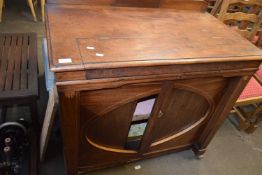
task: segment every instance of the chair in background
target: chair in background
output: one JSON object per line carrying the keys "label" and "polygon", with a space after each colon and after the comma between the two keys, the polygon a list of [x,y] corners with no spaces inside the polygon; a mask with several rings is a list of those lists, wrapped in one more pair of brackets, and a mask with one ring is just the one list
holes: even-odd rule
{"label": "chair in background", "polygon": [[262,22],[262,1],[258,0],[224,0],[221,5],[221,9],[218,15],[218,19],[222,21],[226,24],[237,27],[238,29],[237,31],[244,37],[251,41],[252,41],[260,27]]}
{"label": "chair in background", "polygon": [[240,96],[237,101],[231,112],[236,114],[237,120],[237,124],[236,121],[232,120],[235,125],[237,125],[238,129],[241,131],[245,131],[248,133],[253,133],[257,127],[257,125],[262,118],[262,86],[257,80],[255,77],[252,77]]}
{"label": "chair in background", "polygon": [[36,11],[35,13],[35,8],[37,5],[37,0],[33,1],[34,0],[27,0],[27,2],[30,8],[34,21],[37,22]]}
{"label": "chair in background", "polygon": [[41,0],[41,12],[42,18],[42,22],[44,22],[45,18],[45,0]]}
{"label": "chair in background", "polygon": [[[28,5],[30,8],[33,18],[36,23],[37,19],[35,11],[35,8],[37,4],[37,0],[33,1],[34,0],[27,0]],[[4,4],[4,0],[0,0],[0,23],[2,20],[2,15]],[[45,0],[40,0],[43,1]]]}
{"label": "chair in background", "polygon": [[218,1],[222,1],[220,0],[204,0],[206,1],[208,6],[207,5],[207,10],[210,14],[216,6],[217,2]]}
{"label": "chair in background", "polygon": [[2,13],[4,4],[4,0],[0,0],[0,23],[2,20]]}
{"label": "chair in background", "polygon": [[221,7],[221,5],[223,1],[224,0],[216,0],[216,1],[213,7],[212,8],[211,12],[210,13],[214,16],[216,16]]}
{"label": "chair in background", "polygon": [[[218,14],[218,19],[230,26],[236,28],[239,33],[250,41],[254,43],[258,42],[257,34],[260,28],[262,21],[262,0],[222,0],[216,2],[216,8],[220,8],[220,12]],[[250,79],[250,80],[246,87],[243,91],[233,108],[232,112],[235,112],[238,120],[238,126],[239,130],[243,130],[249,133],[254,132],[261,117],[262,111],[262,86],[255,76]]]}

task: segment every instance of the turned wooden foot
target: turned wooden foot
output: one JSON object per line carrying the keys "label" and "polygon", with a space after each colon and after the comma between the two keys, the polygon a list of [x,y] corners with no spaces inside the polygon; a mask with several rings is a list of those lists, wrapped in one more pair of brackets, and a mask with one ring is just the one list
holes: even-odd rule
{"label": "turned wooden foot", "polygon": [[204,158],[204,154],[206,151],[206,149],[200,149],[198,145],[195,144],[192,149],[192,150],[194,153],[197,159],[199,159],[199,160]]}
{"label": "turned wooden foot", "polygon": [[204,158],[204,157],[203,153],[202,155],[196,155],[196,158],[200,160]]}

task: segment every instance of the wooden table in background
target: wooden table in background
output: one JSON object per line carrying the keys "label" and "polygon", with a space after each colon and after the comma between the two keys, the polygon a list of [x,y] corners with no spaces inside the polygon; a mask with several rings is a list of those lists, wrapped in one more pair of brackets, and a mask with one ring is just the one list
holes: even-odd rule
{"label": "wooden table in background", "polygon": [[[98,169],[156,156],[165,153],[188,149],[192,149],[197,156],[201,157],[216,132],[223,122],[251,76],[258,68],[262,59],[262,52],[238,34],[232,31],[211,15],[198,12],[165,9],[106,7],[71,6],[63,5],[57,6],[52,5],[47,6],[46,25],[51,70],[55,72],[57,89],[59,93],[64,147],[67,169],[69,175],[91,171]],[[155,101],[151,114],[148,118],[138,121],[133,116],[138,103],[152,99]],[[134,138],[128,135],[130,127],[139,123],[143,123],[147,125],[143,135]]]}

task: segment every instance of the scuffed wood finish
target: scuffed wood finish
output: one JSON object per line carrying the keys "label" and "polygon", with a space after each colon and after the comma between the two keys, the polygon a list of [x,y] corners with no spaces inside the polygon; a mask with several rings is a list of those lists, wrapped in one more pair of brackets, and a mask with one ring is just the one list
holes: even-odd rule
{"label": "scuffed wood finish", "polygon": [[[168,10],[150,9],[118,8],[110,8],[79,6],[60,6],[58,10],[56,6],[48,6],[47,23],[49,45],[50,57],[55,59],[50,60],[51,69],[56,72],[66,70],[80,70],[102,68],[111,68],[137,66],[184,64],[231,61],[252,60],[260,60],[260,51],[254,46],[248,44],[249,42],[244,39],[239,38],[239,35],[222,24],[210,15],[197,12],[189,12]],[[58,64],[60,58],[71,58],[73,63],[63,64]],[[90,50],[85,47],[95,47],[95,50]],[[73,26],[86,26],[83,28],[71,27]],[[64,28],[71,28],[61,33]],[[96,53],[104,55],[97,57]],[[207,32],[207,28],[213,32]],[[103,31],[97,30],[103,28]]]}
{"label": "scuffed wood finish", "polygon": [[[47,5],[47,32],[51,69],[55,72],[60,101],[62,120],[62,128],[67,169],[69,175],[82,174],[96,170],[142,159],[153,157],[166,153],[189,149],[193,149],[197,156],[202,156],[211,140],[219,127],[223,122],[249,78],[258,68],[262,59],[262,52],[239,35],[229,29],[211,15],[198,12],[165,9],[114,7],[93,7],[82,5],[73,6],[69,5]],[[141,119],[134,119],[134,113],[139,102],[154,99],[151,114]],[[132,125],[146,123],[144,134],[132,137],[128,135]],[[72,63],[57,63],[62,58],[71,58]]]}

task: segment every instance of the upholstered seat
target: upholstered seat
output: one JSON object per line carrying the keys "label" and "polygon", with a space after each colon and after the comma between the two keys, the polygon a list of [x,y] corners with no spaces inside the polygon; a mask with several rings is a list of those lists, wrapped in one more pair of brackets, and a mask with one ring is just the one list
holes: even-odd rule
{"label": "upholstered seat", "polygon": [[[262,72],[260,69],[256,74],[256,76],[252,77],[243,91],[237,101],[233,110],[237,115],[239,120],[239,130],[244,130],[248,133],[253,133],[257,127],[258,122],[261,120],[262,108],[262,87],[261,83],[258,78],[258,73],[260,76]],[[252,105],[254,106],[254,110],[247,112],[241,107],[249,106],[247,105]]]}
{"label": "upholstered seat", "polygon": [[[248,99],[261,97],[262,99],[262,87],[256,79],[252,77],[247,85],[243,91],[238,99],[238,101],[246,100]],[[262,73],[262,71],[259,72]]]}

